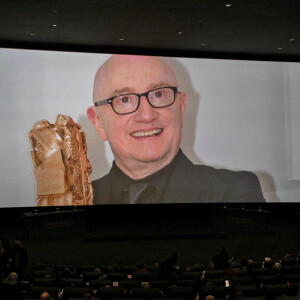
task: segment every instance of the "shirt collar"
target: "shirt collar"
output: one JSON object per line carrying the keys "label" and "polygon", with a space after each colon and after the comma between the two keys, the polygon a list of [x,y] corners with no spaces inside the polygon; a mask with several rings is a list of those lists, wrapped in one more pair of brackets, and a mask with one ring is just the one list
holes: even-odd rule
{"label": "shirt collar", "polygon": [[170,164],[166,166],[158,171],[146,177],[141,179],[135,180],[126,175],[116,164],[114,160],[110,173],[112,181],[112,195],[113,199],[118,199],[122,191],[130,184],[143,182],[148,183],[154,185],[161,196],[163,198],[168,185],[169,180],[176,162],[182,154],[182,150],[180,148],[177,154]]}

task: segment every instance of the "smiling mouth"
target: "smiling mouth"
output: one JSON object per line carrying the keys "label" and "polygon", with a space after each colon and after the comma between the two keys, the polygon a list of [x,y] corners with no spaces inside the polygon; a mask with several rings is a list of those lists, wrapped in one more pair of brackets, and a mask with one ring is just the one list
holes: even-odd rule
{"label": "smiling mouth", "polygon": [[132,136],[136,138],[146,137],[155,136],[159,134],[164,130],[162,129],[153,129],[155,130],[143,131],[138,131],[131,133],[131,137]]}

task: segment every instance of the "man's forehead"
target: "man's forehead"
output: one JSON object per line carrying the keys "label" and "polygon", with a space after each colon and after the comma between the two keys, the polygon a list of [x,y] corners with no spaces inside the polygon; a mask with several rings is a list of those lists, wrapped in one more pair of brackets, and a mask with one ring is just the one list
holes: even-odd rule
{"label": "man's forehead", "polygon": [[138,89],[150,89],[165,85],[177,85],[176,77],[171,67],[164,61],[161,58],[148,56],[118,55],[114,55],[104,63],[99,69],[95,77],[94,90],[94,99],[97,99],[100,95],[107,97],[111,96],[119,91],[130,92],[146,92]]}
{"label": "man's forehead", "polygon": [[127,63],[131,64],[136,63],[140,63],[159,62],[163,62],[163,60],[159,57],[152,56],[134,55],[112,55],[107,61],[108,65],[109,63],[113,63],[115,62],[119,64],[123,63]]}
{"label": "man's forehead", "polygon": [[112,55],[103,65],[103,67],[110,71],[115,70],[114,68],[126,67],[127,68],[133,68],[137,66],[141,66],[150,67],[154,66],[162,68],[166,68],[170,67],[167,64],[162,58],[158,57],[151,56],[131,55]]}

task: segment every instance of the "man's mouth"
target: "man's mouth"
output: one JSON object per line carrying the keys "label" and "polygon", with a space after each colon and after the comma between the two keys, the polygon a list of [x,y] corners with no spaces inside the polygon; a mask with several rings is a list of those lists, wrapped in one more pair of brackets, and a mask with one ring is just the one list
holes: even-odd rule
{"label": "man's mouth", "polygon": [[153,129],[155,130],[143,131],[138,131],[131,133],[132,136],[136,138],[144,137],[148,137],[153,136],[160,134],[163,130],[164,129]]}

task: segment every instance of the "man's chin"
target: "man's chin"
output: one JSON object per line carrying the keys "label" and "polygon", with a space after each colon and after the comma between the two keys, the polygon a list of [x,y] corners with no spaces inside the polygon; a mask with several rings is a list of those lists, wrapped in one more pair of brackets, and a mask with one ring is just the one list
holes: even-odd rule
{"label": "man's chin", "polygon": [[154,152],[156,153],[139,153],[141,154],[137,156],[136,159],[142,163],[148,164],[153,163],[163,163],[168,157],[168,153],[160,153]]}
{"label": "man's chin", "polygon": [[139,162],[147,164],[147,163],[151,163],[160,162],[162,159],[162,157],[142,157],[138,159]]}

